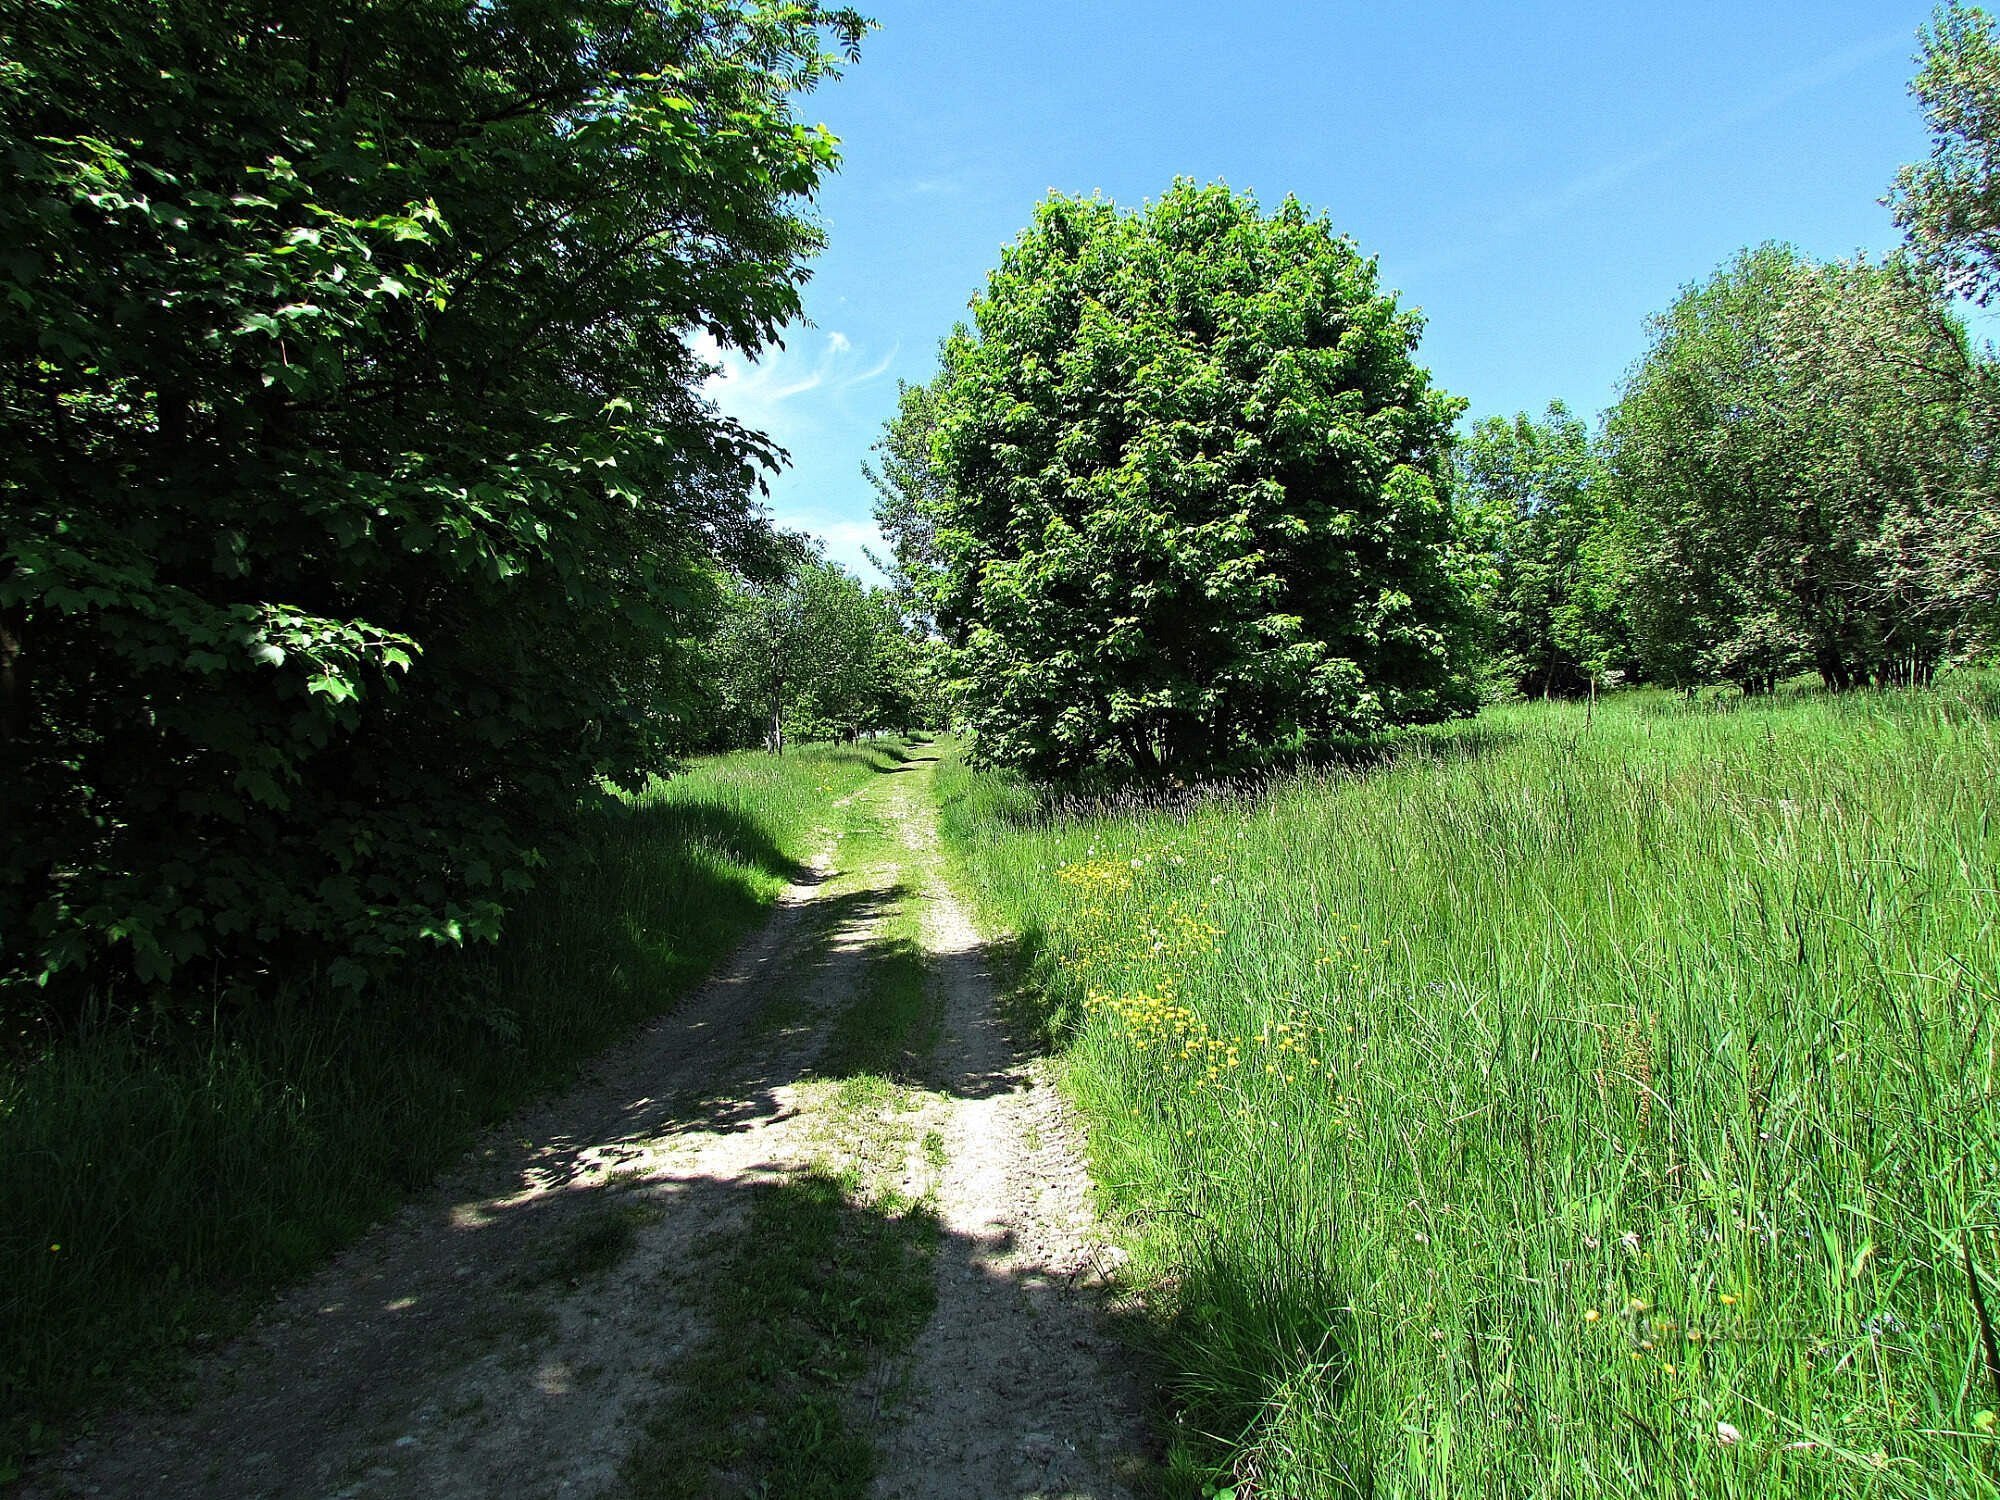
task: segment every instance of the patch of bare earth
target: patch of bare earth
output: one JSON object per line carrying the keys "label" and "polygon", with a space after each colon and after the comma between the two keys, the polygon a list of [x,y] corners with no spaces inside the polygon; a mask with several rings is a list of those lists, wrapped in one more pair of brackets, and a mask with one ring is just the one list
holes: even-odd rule
{"label": "patch of bare earth", "polygon": [[881,1461],[872,1493],[884,1500],[924,1497],[1109,1497],[1129,1495],[1149,1449],[1137,1381],[1101,1322],[1120,1255],[1104,1238],[1092,1214],[1079,1131],[1043,1065],[1014,1044],[1004,1026],[980,936],[941,871],[928,797],[904,787],[901,827],[923,873],[925,947],[943,989],[944,1016],[930,1083],[936,1092],[948,1159],[936,1195],[944,1232],[937,1257],[937,1310],[903,1369],[883,1372],[883,1382],[907,1382],[905,1399],[876,1438]]}
{"label": "patch of bare earth", "polygon": [[677,1360],[706,1334],[704,1281],[729,1259],[702,1252],[741,1227],[754,1192],[822,1158],[831,1121],[812,1070],[834,1020],[863,984],[873,934],[898,896],[926,902],[925,945],[945,1008],[921,1122],[945,1136],[947,1159],[934,1183],[941,1218],[936,1313],[914,1348],[855,1392],[855,1414],[875,1431],[881,1497],[1121,1496],[1145,1446],[1137,1391],[1098,1320],[1113,1255],[1094,1229],[1075,1131],[1043,1070],[1008,1042],[977,936],[941,874],[924,765],[864,793],[882,799],[903,828],[905,867],[808,880],[788,891],[767,927],[697,994],[600,1062],[587,1082],[509,1122],[431,1192],[280,1300],[248,1335],[200,1363],[172,1400],[116,1417],[29,1480],[25,1495],[466,1500],[488,1496],[597,1496],[616,1490],[621,1462],[671,1390]]}

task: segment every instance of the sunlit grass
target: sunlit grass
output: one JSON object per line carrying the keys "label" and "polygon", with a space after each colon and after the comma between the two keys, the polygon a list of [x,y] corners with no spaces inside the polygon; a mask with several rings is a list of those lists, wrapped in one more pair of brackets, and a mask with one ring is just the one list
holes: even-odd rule
{"label": "sunlit grass", "polygon": [[383,992],[346,1004],[310,986],[272,994],[256,1009],[142,1041],[129,1027],[70,1041],[0,1067],[0,1478],[20,1452],[56,1441],[52,1423],[184,1348],[196,1334],[226,1331],[261,1290],[302,1272],[422,1186],[486,1123],[496,1120],[674,1001],[725,956],[816,849],[834,802],[897,761],[888,745],[721,757],[591,815],[577,856],[550,872],[497,949],[424,958]]}
{"label": "sunlit grass", "polygon": [[994,918],[1019,932],[1072,1086],[1091,1119],[1097,1174],[1133,1232],[1183,1424],[1174,1461],[1185,1485],[1249,1481],[1257,1495],[1994,1495],[2000,1400],[1967,1284],[1968,1254],[2000,1312],[2000,829],[1995,692],[1978,680],[1936,692],[1701,707],[1658,696],[1493,710],[1475,723],[1416,736],[1371,771],[1309,774],[1181,807],[1051,805],[1007,779],[946,769],[945,828]]}

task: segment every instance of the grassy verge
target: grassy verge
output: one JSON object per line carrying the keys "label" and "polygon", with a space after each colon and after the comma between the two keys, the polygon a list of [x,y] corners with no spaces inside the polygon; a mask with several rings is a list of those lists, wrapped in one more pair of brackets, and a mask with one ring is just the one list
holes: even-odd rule
{"label": "grassy verge", "polygon": [[234,1325],[260,1294],[299,1274],[392,1209],[462,1150],[478,1127],[496,1120],[677,999],[729,951],[816,848],[833,803],[895,760],[886,746],[717,758],[595,817],[585,857],[552,874],[498,949],[414,963],[405,983],[360,1005],[335,1006],[325,994],[277,995],[263,1012],[221,1019],[211,1030],[143,1045],[126,1033],[89,1037],[0,1069],[0,1477],[76,1409]]}
{"label": "grassy verge", "polygon": [[2000,1382],[1970,1275],[2000,1316],[2000,720],[1992,687],[1975,681],[1935,692],[1701,707],[1643,693],[1584,708],[1524,706],[1411,739],[1370,771],[1304,775],[1178,808],[1054,806],[1009,779],[950,768],[941,782],[945,833],[995,918],[1016,930],[1091,1129],[1099,1179],[1132,1226],[1181,1425],[1173,1468],[1185,1494],[1330,1495],[1988,1496],[2000,1491]]}

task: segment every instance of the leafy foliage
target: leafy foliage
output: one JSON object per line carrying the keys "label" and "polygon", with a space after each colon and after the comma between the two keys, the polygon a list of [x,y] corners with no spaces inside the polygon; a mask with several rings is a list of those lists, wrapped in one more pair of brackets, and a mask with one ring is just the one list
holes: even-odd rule
{"label": "leafy foliage", "polygon": [[906,631],[891,594],[868,587],[801,539],[794,539],[793,555],[784,571],[769,579],[740,581],[731,586],[711,653],[722,702],[713,733],[726,748],[760,743],[777,753],[792,739],[854,739],[862,730],[907,729],[925,718],[918,708],[925,696],[919,641]]}
{"label": "leafy foliage", "polygon": [[1608,496],[1601,458],[1584,424],[1560,402],[1552,402],[1543,417],[1489,418],[1477,424],[1455,452],[1459,503],[1470,545],[1492,565],[1478,597],[1493,671],[1509,691],[1544,696],[1572,696],[1586,692],[1593,681],[1631,666],[1620,607],[1617,557],[1609,545]]}
{"label": "leafy foliage", "polygon": [[11,10],[0,68],[0,430],[6,450],[0,617],[10,798],[0,880],[0,977],[171,976],[197,961],[234,974],[281,947],[324,953],[349,981],[422,941],[490,936],[553,831],[600,778],[635,782],[693,736],[698,640],[717,611],[716,565],[764,546],[751,477],[774,451],[703,402],[690,330],[754,351],[793,315],[818,230],[798,208],[836,158],[831,137],[794,119],[795,99],[835,68],[829,36],[851,56],[864,24],[851,10],[719,0],[438,0],[289,7],[196,0],[25,1]]}
{"label": "leafy foliage", "polygon": [[1636,644],[1659,679],[1676,685],[1727,679],[1758,690],[1797,670],[1816,670],[1828,687],[1927,679],[1961,628],[1939,586],[1978,515],[1976,474],[1984,449],[1964,394],[1979,380],[1964,335],[1931,287],[1905,267],[1856,261],[1814,264],[1783,246],[1748,250],[1704,285],[1689,288],[1654,324],[1654,342],[1607,421],[1610,467],[1618,488]]}
{"label": "leafy foliage", "polygon": [[874,448],[878,463],[863,463],[863,474],[877,494],[872,516],[889,545],[889,556],[878,561],[905,616],[921,629],[933,624],[947,576],[937,537],[938,518],[946,513],[947,495],[932,452],[945,376],[941,371],[928,385],[899,384],[898,408]]}
{"label": "leafy foliage", "polygon": [[1949,291],[1985,304],[2000,287],[2000,36],[1986,11],[1953,2],[1940,7],[1922,33],[1923,67],[1910,89],[1922,105],[1933,138],[1930,159],[1899,171],[1890,206],[1925,264],[1941,275]]}
{"label": "leafy foliage", "polygon": [[1251,198],[1183,181],[1140,213],[1121,213],[1102,199],[1047,198],[974,303],[975,327],[949,339],[935,415],[935,540],[946,571],[937,614],[947,638],[964,641],[955,666],[967,721],[985,758],[1061,775],[1116,758],[1138,767],[1211,765],[1245,749],[1307,743],[1458,713],[1465,696],[1452,668],[1465,610],[1445,496],[1448,431],[1459,404],[1434,390],[1413,357],[1421,320],[1378,289],[1374,264],[1292,199],[1266,217]]}

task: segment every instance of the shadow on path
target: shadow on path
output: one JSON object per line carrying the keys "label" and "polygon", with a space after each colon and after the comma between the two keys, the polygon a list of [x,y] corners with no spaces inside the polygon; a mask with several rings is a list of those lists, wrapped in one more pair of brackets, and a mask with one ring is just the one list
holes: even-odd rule
{"label": "shadow on path", "polygon": [[[676,1364],[709,1333],[703,1284],[734,1233],[809,1186],[797,1144],[797,1085],[843,1073],[819,1068],[828,1019],[899,942],[876,934],[884,915],[912,893],[895,884],[825,896],[826,875],[799,880],[766,928],[685,1004],[600,1060],[578,1088],[532,1108],[489,1137],[436,1189],[282,1299],[248,1336],[200,1364],[177,1399],[108,1421],[94,1438],[33,1477],[24,1494],[440,1499],[609,1492],[635,1432],[658,1407]],[[1052,1308],[1093,1278],[1092,1268],[1018,1264],[1011,1232],[944,1228],[936,1238],[939,1285],[979,1286],[983,1304],[1016,1326],[1048,1328]],[[1032,1086],[1018,1048],[993,1042],[942,1057],[928,1081],[955,1105],[1002,1106]],[[968,1495],[1029,1496],[1072,1465],[1074,1444],[1043,1427],[1006,1436],[1012,1449]],[[975,944],[925,957],[946,995],[991,991],[983,948]],[[1000,1391],[1027,1400],[1037,1374],[1030,1350],[1012,1346],[989,1373]],[[893,1392],[879,1385],[868,1394],[870,1420],[894,1418]],[[875,1211],[847,1204],[856,1234]],[[715,820],[707,833],[728,839],[741,832]],[[724,1475],[700,1493],[733,1493]]]}

